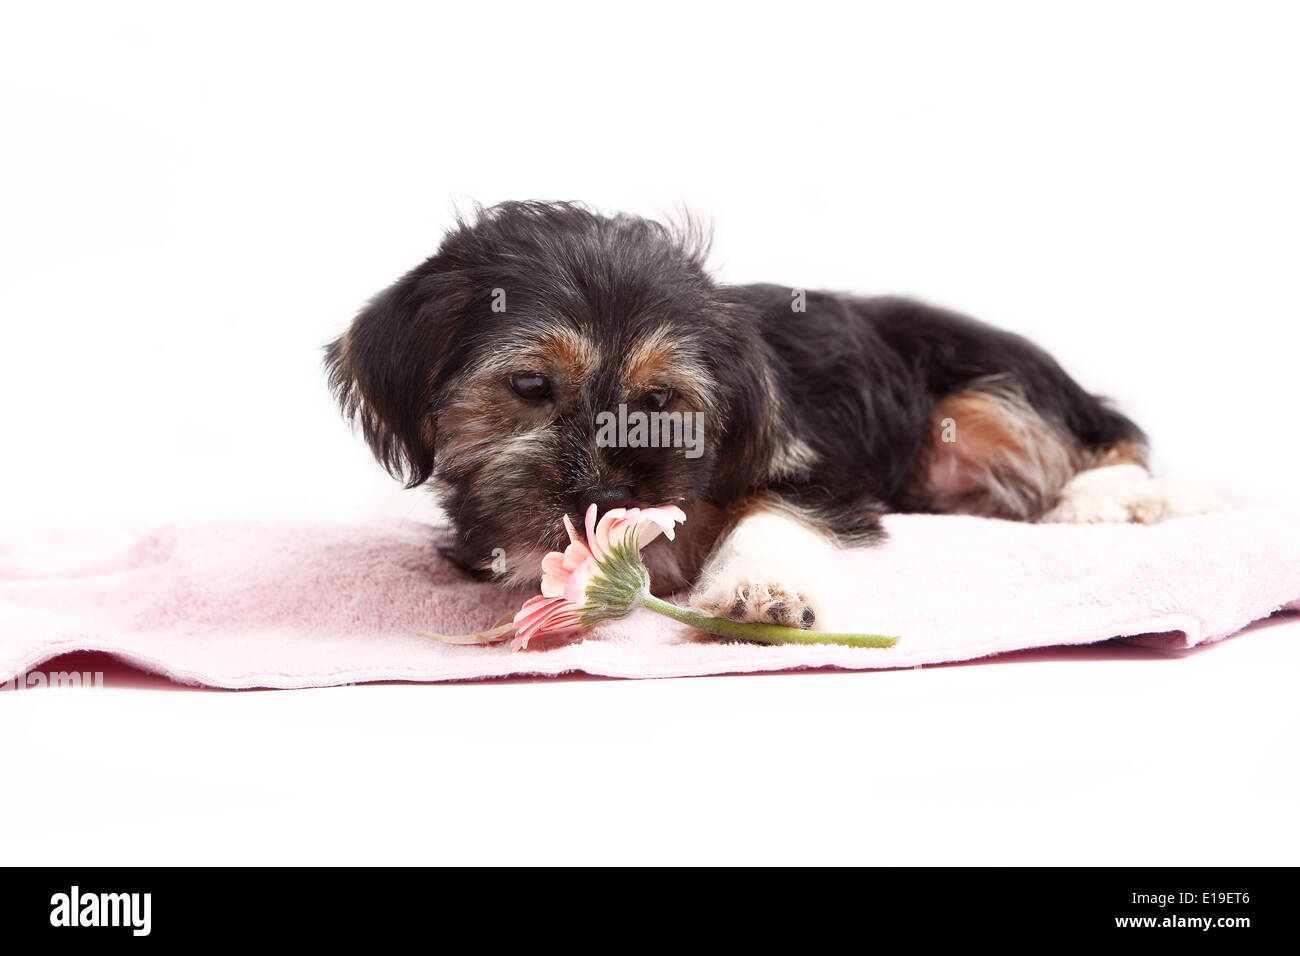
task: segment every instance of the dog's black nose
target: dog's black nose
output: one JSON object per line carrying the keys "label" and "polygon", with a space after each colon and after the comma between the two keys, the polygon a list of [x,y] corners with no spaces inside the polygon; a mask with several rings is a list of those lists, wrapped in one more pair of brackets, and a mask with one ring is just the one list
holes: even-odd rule
{"label": "dog's black nose", "polygon": [[628,508],[637,506],[630,486],[592,488],[585,492],[575,495],[573,501],[575,509],[578,515],[583,516],[591,503],[596,504],[598,513],[603,515],[606,511],[615,508]]}

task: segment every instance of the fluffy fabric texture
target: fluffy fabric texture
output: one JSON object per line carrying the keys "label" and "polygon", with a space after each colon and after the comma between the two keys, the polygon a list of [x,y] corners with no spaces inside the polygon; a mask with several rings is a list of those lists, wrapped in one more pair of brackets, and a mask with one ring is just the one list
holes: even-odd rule
{"label": "fluffy fabric texture", "polygon": [[181,682],[228,688],[290,688],[372,681],[428,681],[582,672],[613,677],[644,678],[824,667],[856,669],[893,668],[971,659],[1018,649],[1138,636],[1180,648],[1218,640],[1277,610],[1300,610],[1300,509],[1251,509],[1158,525],[1033,525],[962,516],[895,515],[886,520],[891,539],[881,548],[845,553],[842,580],[826,584],[827,617],[860,630],[901,635],[899,645],[887,650],[826,646],[760,646],[709,639],[645,610],[574,639],[539,641],[531,650],[439,644],[416,633],[423,628],[450,634],[488,627],[527,595],[467,579],[436,550],[442,532],[418,522],[173,525],[132,542],[54,532],[0,539],[0,684],[32,670],[52,657],[74,650],[105,651]]}

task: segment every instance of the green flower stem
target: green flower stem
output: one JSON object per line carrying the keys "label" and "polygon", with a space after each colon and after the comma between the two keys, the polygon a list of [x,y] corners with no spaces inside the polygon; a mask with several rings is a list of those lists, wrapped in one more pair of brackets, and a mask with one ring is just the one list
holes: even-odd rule
{"label": "green flower stem", "polygon": [[771,624],[737,621],[704,615],[678,606],[653,596],[647,591],[640,596],[644,607],[673,619],[713,634],[770,644],[835,644],[862,647],[884,648],[895,645],[900,638],[890,636],[867,634],[847,634],[820,632]]}

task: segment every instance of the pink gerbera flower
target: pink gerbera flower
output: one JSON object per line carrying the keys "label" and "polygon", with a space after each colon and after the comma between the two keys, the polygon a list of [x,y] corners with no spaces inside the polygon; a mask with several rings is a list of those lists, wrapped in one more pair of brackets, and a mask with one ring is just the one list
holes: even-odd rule
{"label": "pink gerbera flower", "polygon": [[597,507],[592,503],[585,515],[586,542],[580,539],[567,515],[563,519],[570,541],[564,552],[550,552],[542,561],[541,595],[528,600],[514,617],[515,637],[512,645],[517,649],[526,648],[533,637],[565,633],[630,612],[648,581],[638,552],[662,533],[672,541],[677,523],[685,521],[685,514],[676,506],[609,510],[597,522]]}
{"label": "pink gerbera flower", "polygon": [[838,644],[877,648],[893,646],[898,638],[872,634],[834,634],[808,631],[771,624],[711,617],[653,596],[648,573],[639,551],[661,534],[673,540],[676,524],[685,521],[685,512],[675,506],[610,510],[597,521],[597,507],[592,503],[585,515],[585,541],[579,538],[567,515],[563,521],[570,540],[563,552],[548,552],[542,563],[541,594],[527,601],[512,620],[486,631],[459,635],[424,634],[440,641],[458,644],[487,644],[502,640],[514,632],[513,649],[524,649],[534,637],[561,634],[593,626],[603,620],[624,617],[639,606],[714,635],[763,643]]}

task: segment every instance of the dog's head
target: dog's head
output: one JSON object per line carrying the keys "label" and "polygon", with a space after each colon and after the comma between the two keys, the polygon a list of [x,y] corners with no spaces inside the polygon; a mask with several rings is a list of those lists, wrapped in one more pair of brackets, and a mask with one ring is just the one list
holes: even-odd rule
{"label": "dog's head", "polygon": [[673,229],[638,217],[598,215],[575,203],[511,203],[482,210],[447,235],[436,254],[376,297],[326,353],[331,385],[346,414],[359,421],[371,449],[388,471],[413,486],[432,480],[458,535],[457,558],[469,566],[535,578],[542,553],[564,546],[561,515],[568,514],[578,523],[589,502],[601,507],[709,501],[737,483],[736,467],[747,455],[724,445],[755,430],[764,384],[754,372],[753,336],[735,302],[706,275],[699,229]]}

